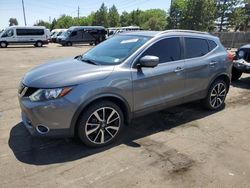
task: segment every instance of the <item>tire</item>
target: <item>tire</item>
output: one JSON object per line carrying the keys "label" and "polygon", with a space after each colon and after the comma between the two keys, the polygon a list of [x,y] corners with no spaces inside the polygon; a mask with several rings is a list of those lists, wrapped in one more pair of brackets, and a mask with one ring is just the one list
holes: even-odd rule
{"label": "tire", "polygon": [[66,45],[68,46],[72,46],[72,42],[67,42]]}
{"label": "tire", "polygon": [[93,46],[94,43],[89,43],[89,45]]}
{"label": "tire", "polygon": [[35,47],[42,47],[43,46],[43,42],[41,41],[37,41],[35,45]]}
{"label": "tire", "polygon": [[228,84],[224,81],[220,79],[216,79],[211,85],[208,91],[207,96],[202,102],[204,107],[209,110],[219,110],[223,108],[224,107],[224,103],[228,92]]}
{"label": "tire", "polygon": [[240,76],[241,78],[242,72],[237,69],[233,67],[232,70],[232,81],[236,81],[239,80]]}
{"label": "tire", "polygon": [[[79,120],[77,124],[78,131],[78,135],[81,141],[86,145],[92,147],[101,147],[109,144],[113,142],[117,139],[121,132],[123,128],[124,124],[124,116],[122,111],[115,103],[108,101],[100,101],[102,102],[95,103],[89,107],[80,115]],[[106,118],[103,118],[103,112],[104,113],[104,117]]]}
{"label": "tire", "polygon": [[7,48],[8,45],[7,42],[2,42],[4,41],[0,42],[1,49],[2,48]]}

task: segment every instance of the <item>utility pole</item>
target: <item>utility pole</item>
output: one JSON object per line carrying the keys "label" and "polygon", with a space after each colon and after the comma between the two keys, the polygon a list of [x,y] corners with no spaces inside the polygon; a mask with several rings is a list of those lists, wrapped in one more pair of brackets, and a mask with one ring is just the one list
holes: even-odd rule
{"label": "utility pole", "polygon": [[79,20],[80,8],[78,5],[78,20]]}
{"label": "utility pole", "polygon": [[24,1],[22,0],[23,13],[25,26],[27,25],[26,22],[26,18],[24,5]]}

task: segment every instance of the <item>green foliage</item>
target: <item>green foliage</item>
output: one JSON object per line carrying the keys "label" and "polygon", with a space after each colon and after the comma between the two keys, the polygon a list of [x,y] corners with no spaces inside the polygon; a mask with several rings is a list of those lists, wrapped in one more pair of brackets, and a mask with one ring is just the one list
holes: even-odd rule
{"label": "green foliage", "polygon": [[141,13],[141,22],[140,26],[144,29],[149,30],[162,30],[166,29],[167,23],[167,14],[164,10],[158,9],[149,9],[151,10],[147,10]]}
{"label": "green foliage", "polygon": [[18,24],[18,22],[16,18],[10,18],[9,21],[9,26],[19,25]]}
{"label": "green foliage", "polygon": [[101,26],[108,27],[108,10],[104,3],[103,3],[98,11],[96,11],[95,15],[94,13],[93,25],[97,25]]}
{"label": "green foliage", "polygon": [[108,23],[109,27],[117,27],[121,24],[119,22],[120,20],[120,16],[116,7],[115,6],[114,4],[109,10],[108,15]]}
{"label": "green foliage", "polygon": [[35,26],[44,26],[49,29],[51,28],[51,24],[48,22],[41,20],[37,21],[34,25]]}

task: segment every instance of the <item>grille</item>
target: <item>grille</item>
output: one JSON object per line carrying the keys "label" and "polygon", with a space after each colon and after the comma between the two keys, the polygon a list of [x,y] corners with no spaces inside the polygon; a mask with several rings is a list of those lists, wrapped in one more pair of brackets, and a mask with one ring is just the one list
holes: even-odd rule
{"label": "grille", "polygon": [[26,85],[21,84],[19,87],[18,92],[22,97],[28,97],[38,90],[38,88],[28,87],[24,86]]}

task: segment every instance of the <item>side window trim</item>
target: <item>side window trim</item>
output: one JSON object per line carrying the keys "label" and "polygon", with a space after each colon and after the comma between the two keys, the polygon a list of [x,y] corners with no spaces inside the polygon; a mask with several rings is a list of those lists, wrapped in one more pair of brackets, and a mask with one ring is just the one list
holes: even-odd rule
{"label": "side window trim", "polygon": [[[160,38],[155,41],[149,45],[140,52],[137,55],[133,60],[131,64],[131,68],[136,68],[136,64],[138,60],[144,52],[150,48],[152,46],[158,42],[165,39],[174,38],[179,38],[179,40],[181,48],[180,51],[181,49],[181,59],[179,59],[181,60],[171,61],[171,64],[173,62],[180,61],[184,59],[184,46],[182,42],[183,42],[181,38],[184,38],[180,36],[176,36],[172,35],[174,36],[169,36]],[[164,62],[166,63],[162,63],[160,64],[170,63],[170,62]]]}

